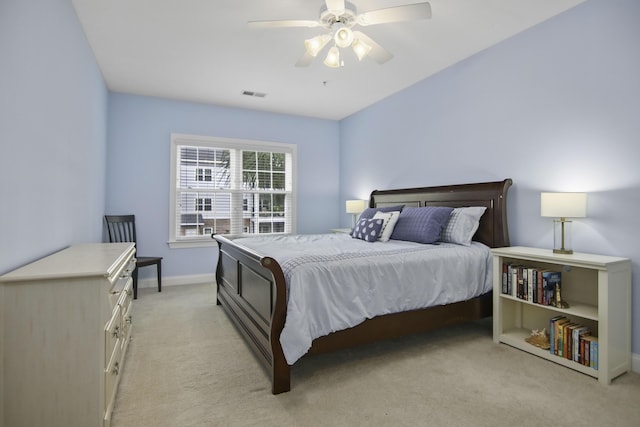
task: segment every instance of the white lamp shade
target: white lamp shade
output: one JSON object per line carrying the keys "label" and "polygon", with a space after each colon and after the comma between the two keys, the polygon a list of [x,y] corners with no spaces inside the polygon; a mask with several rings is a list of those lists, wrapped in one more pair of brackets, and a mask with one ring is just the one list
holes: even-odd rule
{"label": "white lamp shade", "polygon": [[346,213],[357,214],[361,213],[362,212],[366,209],[367,205],[367,200],[347,200],[346,203]]}
{"label": "white lamp shade", "polygon": [[541,216],[544,217],[569,218],[581,218],[586,217],[586,207],[587,197],[586,193],[557,193],[543,192],[541,195]]}

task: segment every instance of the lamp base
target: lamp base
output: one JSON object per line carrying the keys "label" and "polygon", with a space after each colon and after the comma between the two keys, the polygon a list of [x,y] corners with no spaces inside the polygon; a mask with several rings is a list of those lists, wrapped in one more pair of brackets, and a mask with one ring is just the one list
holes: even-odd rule
{"label": "lamp base", "polygon": [[553,253],[560,254],[573,254],[573,250],[569,249],[553,249]]}
{"label": "lamp base", "polygon": [[572,246],[571,241],[571,226],[572,222],[563,218],[558,219],[560,220],[554,220],[554,246],[553,253],[562,254],[573,254],[573,249],[568,249]]}

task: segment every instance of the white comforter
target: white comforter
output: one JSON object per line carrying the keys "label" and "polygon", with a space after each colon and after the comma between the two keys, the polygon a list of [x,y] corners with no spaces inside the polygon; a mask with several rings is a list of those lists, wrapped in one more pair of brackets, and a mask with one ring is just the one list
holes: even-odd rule
{"label": "white comforter", "polygon": [[475,242],[469,247],[451,244],[428,245],[394,240],[370,243],[355,239],[345,234],[323,234],[241,238],[234,241],[259,253],[275,258],[284,270],[288,288],[287,318],[280,339],[287,362],[293,364],[310,349],[312,339],[354,326],[369,318],[380,315],[467,300],[485,293],[492,289],[491,254],[487,246]]}

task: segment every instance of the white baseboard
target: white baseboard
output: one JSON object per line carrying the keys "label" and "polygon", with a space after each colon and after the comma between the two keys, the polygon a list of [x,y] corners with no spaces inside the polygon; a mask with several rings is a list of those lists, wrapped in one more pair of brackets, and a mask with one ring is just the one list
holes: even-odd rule
{"label": "white baseboard", "polygon": [[640,373],[640,354],[636,354],[632,353],[632,371],[638,373]]}
{"label": "white baseboard", "polygon": [[[162,287],[169,286],[185,285],[196,284],[215,284],[215,274],[203,274],[201,275],[175,276],[169,277],[162,277]],[[138,288],[157,288],[157,281],[155,277],[140,279],[138,282]]]}

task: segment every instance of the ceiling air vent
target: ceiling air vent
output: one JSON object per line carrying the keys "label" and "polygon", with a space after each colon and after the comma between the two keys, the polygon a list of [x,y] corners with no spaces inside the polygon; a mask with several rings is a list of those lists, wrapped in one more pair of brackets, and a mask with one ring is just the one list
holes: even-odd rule
{"label": "ceiling air vent", "polygon": [[262,98],[266,97],[266,93],[257,92],[251,91],[246,91],[246,90],[241,93],[244,95],[249,96]]}

